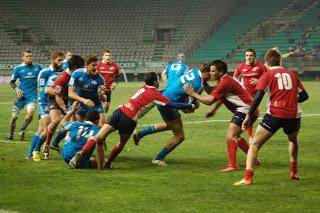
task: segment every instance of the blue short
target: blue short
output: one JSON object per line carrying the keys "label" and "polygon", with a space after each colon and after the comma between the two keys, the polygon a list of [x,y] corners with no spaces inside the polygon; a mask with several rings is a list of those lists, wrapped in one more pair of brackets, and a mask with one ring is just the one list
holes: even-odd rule
{"label": "blue short", "polygon": [[83,118],[85,118],[85,117],[88,111],[89,112],[91,110],[97,110],[99,113],[100,114],[104,113],[104,110],[101,103],[100,101],[97,105],[97,102],[96,105],[92,107],[90,107],[86,105],[81,103],[80,105],[80,109],[75,113]]}
{"label": "blue short", "polygon": [[44,117],[49,116],[49,105],[46,103],[39,103],[38,106],[38,114],[40,118]]}
{"label": "blue short", "polygon": [[[73,148],[75,147],[67,146],[63,146],[61,154],[63,160],[64,160],[68,165],[70,161],[78,151],[81,151]],[[75,168],[88,168],[92,167],[90,159],[95,148],[94,146],[88,153],[83,154],[83,157],[81,161],[79,162],[78,163]]]}
{"label": "blue short", "polygon": [[172,121],[177,119],[182,117],[181,116],[181,115],[178,110],[166,107],[165,107],[158,105],[157,106],[159,112],[160,112],[162,119],[166,122]]}
{"label": "blue short", "polygon": [[273,116],[269,114],[265,114],[264,118],[263,119],[260,123],[260,126],[273,133],[275,133],[279,130],[278,129],[282,127],[285,134],[291,134],[295,132],[299,131],[301,123],[301,119],[300,118],[286,119],[273,117]]}
{"label": "blue short", "polygon": [[[246,114],[241,112],[236,111],[230,122],[235,124],[241,128],[243,122],[246,116]],[[250,122],[251,122],[251,127],[256,120],[257,120],[257,116],[252,116],[252,118]]]}
{"label": "blue short", "polygon": [[16,97],[14,100],[14,106],[18,107],[19,109],[23,109],[24,107],[25,106],[31,103],[36,103],[37,101],[37,96],[23,96],[22,98]]}

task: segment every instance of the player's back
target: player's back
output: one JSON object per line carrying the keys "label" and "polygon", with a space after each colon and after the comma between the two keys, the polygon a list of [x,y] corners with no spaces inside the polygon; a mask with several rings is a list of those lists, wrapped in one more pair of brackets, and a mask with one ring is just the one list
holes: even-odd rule
{"label": "player's back", "polygon": [[67,122],[64,126],[68,133],[65,139],[65,143],[63,147],[64,158],[72,158],[76,152],[80,151],[82,148],[86,143],[89,137],[96,135],[99,130],[99,127],[89,121],[83,122],[74,121],[76,122]]}
{"label": "player's back", "polygon": [[185,73],[184,75],[180,76],[178,80],[172,83],[172,85],[164,90],[163,93],[166,97],[175,102],[184,102],[187,97],[187,95],[184,90],[184,85],[189,86],[191,86],[195,91],[199,93],[202,91],[203,87],[203,83],[200,70],[196,69],[192,69]]}
{"label": "player's back", "polygon": [[38,87],[40,90],[39,102],[43,102],[43,103],[47,102],[47,97],[45,93],[45,86],[46,86],[49,79],[51,75],[55,75],[60,73],[59,72],[54,70],[53,70],[51,66],[48,66],[41,70],[38,77]]}
{"label": "player's back", "polygon": [[19,64],[21,65],[16,66],[13,71],[12,80],[16,80],[18,77],[20,81],[19,87],[24,93],[25,95],[36,94],[37,92],[37,78],[41,69],[41,65],[37,64],[33,64],[29,66],[23,64]]}
{"label": "player's back", "polygon": [[165,72],[166,72],[167,78],[167,88],[169,87],[183,75],[188,71],[188,68],[186,64],[180,61],[177,61],[171,64],[168,64],[168,65]]}
{"label": "player's back", "polygon": [[276,117],[283,118],[295,118],[298,114],[298,99],[297,95],[300,91],[304,89],[304,88],[300,80],[296,74],[282,67],[278,66],[279,67],[273,67],[261,77],[259,83],[258,81],[257,89],[264,89],[269,86],[269,92],[270,106],[269,110],[272,115]]}

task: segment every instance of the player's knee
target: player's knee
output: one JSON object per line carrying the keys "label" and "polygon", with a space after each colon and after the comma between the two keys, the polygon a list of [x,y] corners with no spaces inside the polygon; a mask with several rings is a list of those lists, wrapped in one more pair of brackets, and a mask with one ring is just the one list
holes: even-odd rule
{"label": "player's knee", "polygon": [[36,109],[36,106],[33,102],[32,104],[28,104],[27,106],[27,110],[28,114],[32,114],[32,117]]}
{"label": "player's knee", "polygon": [[13,106],[12,111],[12,119],[17,119],[19,117],[21,109],[16,106]]}

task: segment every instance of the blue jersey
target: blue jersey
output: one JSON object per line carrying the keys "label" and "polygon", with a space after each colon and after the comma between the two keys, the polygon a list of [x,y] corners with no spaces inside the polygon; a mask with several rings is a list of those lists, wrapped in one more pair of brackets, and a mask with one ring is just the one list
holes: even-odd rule
{"label": "blue jersey", "polygon": [[37,78],[39,73],[42,68],[41,65],[37,64],[33,64],[29,66],[28,66],[24,64],[17,65],[19,66],[14,67],[12,75],[12,81],[16,82],[18,78],[20,82],[19,87],[24,93],[24,96],[27,98],[32,96],[37,97]]}
{"label": "blue jersey", "polygon": [[91,99],[96,105],[100,103],[99,93],[98,92],[98,88],[105,85],[104,79],[103,78],[100,74],[95,76],[88,75],[85,68],[82,68],[78,69],[74,72],[72,74],[68,85],[76,87],[76,93],[80,96],[87,99]]}
{"label": "blue jersey", "polygon": [[167,76],[167,84],[166,88],[171,87],[172,84],[174,84],[174,82],[178,80],[179,82],[180,77],[185,74],[188,70],[188,68],[186,64],[180,61],[177,61],[171,64],[168,64],[168,65],[165,70],[165,72]]}
{"label": "blue jersey", "polygon": [[162,91],[163,95],[164,95],[172,101],[175,102],[185,102],[185,101],[188,96],[185,92],[183,87],[184,85],[189,86],[191,86],[196,92],[201,93],[203,89],[203,81],[201,77],[201,73],[200,70],[196,69],[191,69],[185,74],[180,77],[177,81],[173,82],[171,86]]}
{"label": "blue jersey", "polygon": [[65,70],[69,67],[68,62],[65,58],[63,61],[63,63],[61,69],[64,70]]}
{"label": "blue jersey", "polygon": [[91,122],[90,121],[82,122],[74,121],[76,122],[66,122],[64,125],[64,129],[68,132],[63,146],[62,155],[63,159],[67,162],[69,162],[71,158],[75,155],[75,153],[81,150],[86,143],[89,137],[93,136],[97,134],[99,130],[99,127],[95,125]]}
{"label": "blue jersey", "polygon": [[54,74],[59,74],[61,70],[54,70],[52,66],[50,66],[41,70],[38,77],[38,87],[40,91],[39,102],[41,104],[47,104],[47,95],[45,93],[45,88],[47,84],[49,77]]}
{"label": "blue jersey", "polygon": [[[54,72],[49,78],[44,88],[44,90],[49,87],[52,87],[54,83],[57,78],[61,73],[62,72]],[[47,94],[45,94],[46,99],[45,99],[47,102],[51,100],[54,100],[55,98]]]}

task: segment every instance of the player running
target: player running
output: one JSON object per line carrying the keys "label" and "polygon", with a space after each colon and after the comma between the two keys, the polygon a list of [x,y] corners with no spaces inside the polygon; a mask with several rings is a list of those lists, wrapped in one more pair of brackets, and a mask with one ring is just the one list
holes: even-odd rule
{"label": "player running", "polygon": [[255,110],[259,105],[267,89],[269,90],[269,104],[267,112],[257,128],[248,152],[247,156],[245,176],[242,180],[234,183],[234,185],[251,185],[253,181],[254,170],[253,169],[254,160],[258,154],[259,149],[276,133],[279,128],[283,128],[284,131],[288,138],[289,142],[290,168],[290,178],[293,180],[299,180],[298,171],[298,142],[297,138],[300,127],[301,119],[301,111],[299,108],[298,103],[302,103],[308,99],[308,95],[297,75],[281,66],[281,55],[277,50],[271,49],[265,54],[265,61],[269,71],[264,74],[260,79],[256,87],[257,93],[252,104],[251,104],[249,112],[243,122],[242,127],[244,130],[249,126]]}
{"label": "player running", "polygon": [[[6,139],[13,140],[14,131],[16,126],[16,122],[20,114],[20,111],[26,106],[27,110],[27,114],[25,118],[24,123],[21,128],[20,137],[21,140],[24,140],[27,127],[31,123],[34,113],[36,109],[37,95],[37,78],[39,73],[42,68],[40,64],[33,64],[32,59],[32,52],[29,50],[24,50],[22,53],[22,57],[23,63],[17,66],[13,69],[12,78],[10,85],[16,92],[16,96],[13,105],[12,112],[12,116],[10,120],[10,129],[8,135]],[[20,83],[18,87],[16,84],[17,79],[19,79]]]}
{"label": "player running", "polygon": [[[185,135],[183,123],[179,111],[175,109],[171,109],[160,106],[158,106],[158,111],[160,112],[163,122],[158,123],[150,126],[142,130],[138,131],[133,134],[133,138],[136,145],[138,145],[141,139],[147,135],[170,130],[172,131],[173,135],[168,141],[166,145],[162,149],[155,157],[152,161],[153,164],[159,166],[167,166],[167,164],[163,159],[171,152],[180,144],[184,141]],[[201,70],[196,69],[192,69],[185,74],[181,76],[178,80],[172,80],[174,81],[167,84],[171,86],[168,86],[164,91],[163,89],[162,94],[172,101],[177,102],[184,103],[188,97],[183,88],[185,84],[186,85],[190,86],[199,93],[201,93],[203,89],[203,84],[208,85],[207,82],[210,78],[208,66],[204,66]],[[194,102],[191,99],[189,103]]]}

